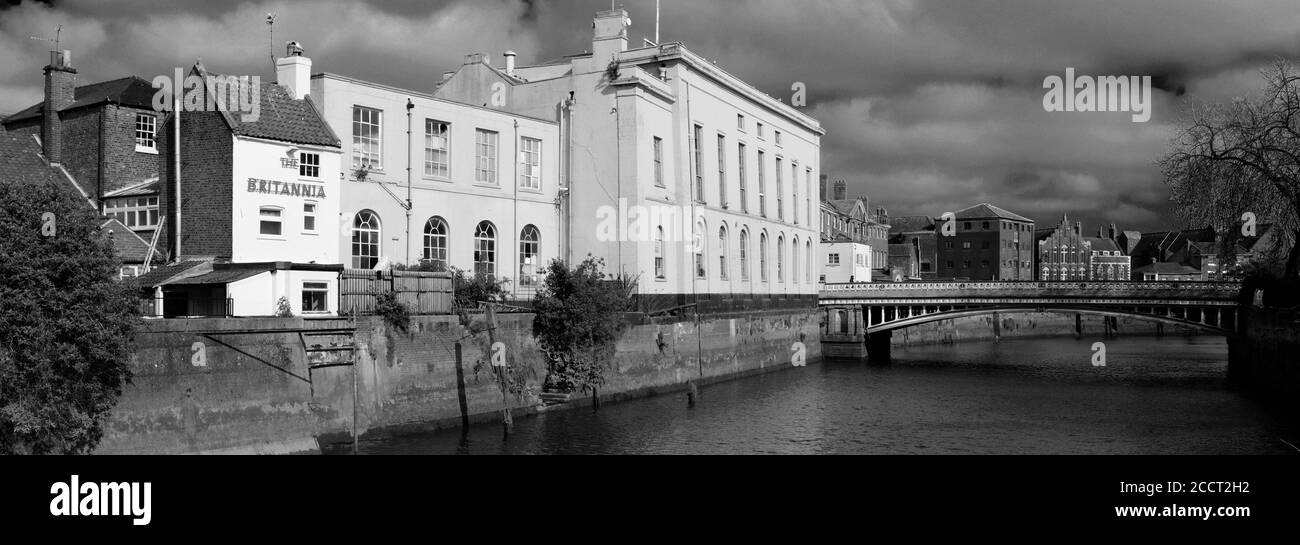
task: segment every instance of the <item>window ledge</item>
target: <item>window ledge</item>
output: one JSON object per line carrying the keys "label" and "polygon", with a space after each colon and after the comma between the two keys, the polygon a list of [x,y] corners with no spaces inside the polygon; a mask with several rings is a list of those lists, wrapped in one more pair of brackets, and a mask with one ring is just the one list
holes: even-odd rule
{"label": "window ledge", "polygon": [[155,155],[159,153],[156,147],[152,148],[138,145],[135,146],[135,151],[139,153],[143,153]]}

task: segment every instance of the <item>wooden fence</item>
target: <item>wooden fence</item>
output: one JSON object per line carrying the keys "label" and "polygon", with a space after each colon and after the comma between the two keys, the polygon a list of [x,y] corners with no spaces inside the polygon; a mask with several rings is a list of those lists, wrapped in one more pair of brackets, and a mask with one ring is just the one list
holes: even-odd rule
{"label": "wooden fence", "polygon": [[359,269],[345,269],[339,276],[339,313],[364,315],[374,314],[378,294],[389,291],[395,291],[400,302],[408,306],[413,314],[426,315],[451,313],[453,303],[453,287],[450,273],[399,271],[378,271]]}

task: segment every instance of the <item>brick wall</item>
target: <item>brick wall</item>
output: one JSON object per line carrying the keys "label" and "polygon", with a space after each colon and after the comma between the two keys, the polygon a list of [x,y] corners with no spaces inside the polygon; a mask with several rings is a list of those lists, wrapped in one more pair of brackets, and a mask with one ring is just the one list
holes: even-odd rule
{"label": "brick wall", "polygon": [[[233,195],[233,136],[218,112],[183,112],[181,122],[182,138],[181,159],[182,203],[181,250],[184,256],[212,256],[228,259],[232,255],[231,242]],[[175,218],[172,211],[176,205],[173,188],[174,168],[170,146],[172,130],[170,119],[159,130],[159,154],[156,158],[161,172],[160,202],[161,212],[166,219],[162,241],[169,249],[172,245],[171,231],[175,228]]]}

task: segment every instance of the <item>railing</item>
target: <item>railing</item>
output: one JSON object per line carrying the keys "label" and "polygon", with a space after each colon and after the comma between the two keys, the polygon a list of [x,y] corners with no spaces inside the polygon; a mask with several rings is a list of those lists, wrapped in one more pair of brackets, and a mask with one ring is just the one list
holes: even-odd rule
{"label": "railing", "polygon": [[358,269],[345,269],[339,275],[339,309],[342,314],[374,314],[376,307],[378,294],[391,291],[396,293],[398,301],[408,306],[412,313],[424,315],[450,313],[452,309],[453,290],[450,273],[402,271],[378,271]]}
{"label": "railing", "polygon": [[1114,291],[1158,290],[1177,291],[1212,291],[1238,293],[1241,287],[1241,283],[1231,282],[1170,282],[1080,281],[1011,281],[973,282],[918,282],[896,283],[851,283],[823,284],[820,291],[825,292],[900,291],[910,291],[925,290],[929,291],[1008,290],[1032,291],[1053,290],[1068,290],[1072,289]]}

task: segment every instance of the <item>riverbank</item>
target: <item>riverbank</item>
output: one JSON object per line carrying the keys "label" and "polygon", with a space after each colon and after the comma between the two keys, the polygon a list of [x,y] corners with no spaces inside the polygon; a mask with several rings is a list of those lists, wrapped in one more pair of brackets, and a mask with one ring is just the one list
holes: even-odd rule
{"label": "riverbank", "polygon": [[[502,419],[504,409],[519,417],[548,409],[539,394],[546,367],[531,332],[532,314],[501,314],[492,328],[481,314],[465,324],[456,316],[414,316],[408,332],[396,331],[378,317],[359,317],[355,321],[284,318],[162,320],[149,321],[137,337],[137,350],[132,359],[133,379],[112,413],[97,453],[287,453],[319,451],[319,443],[350,439],[354,432],[363,436],[411,433]],[[692,383],[701,385],[813,363],[820,359],[819,313],[814,307],[720,313],[698,321],[681,318],[654,320],[628,315],[630,327],[618,343],[606,385],[599,391],[602,403],[677,391]],[[356,352],[332,356],[353,364],[310,369],[303,339],[321,346],[355,344]],[[503,395],[492,364],[505,363],[515,386]],[[344,336],[327,334],[337,328],[356,328]],[[591,403],[589,398],[577,397],[568,407]]]}

